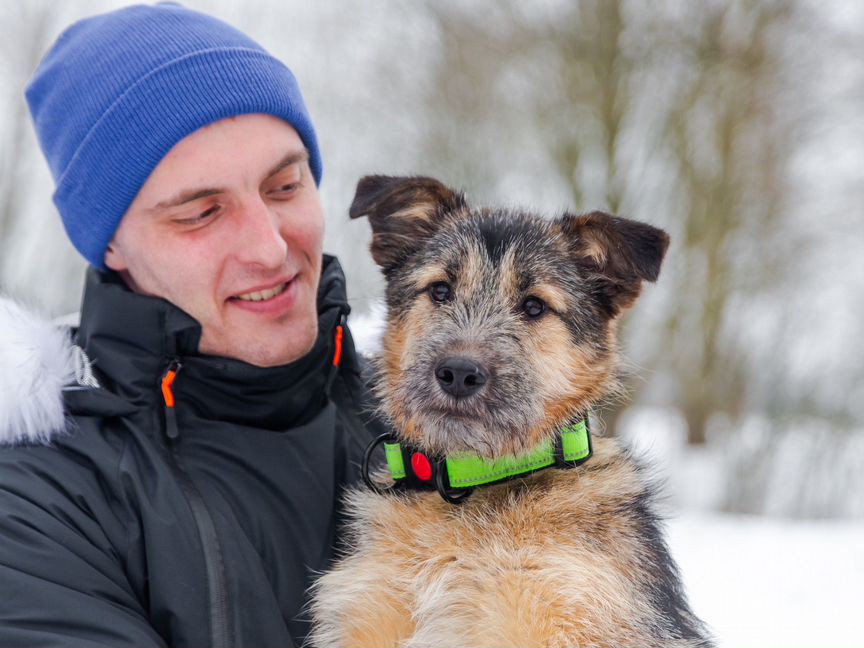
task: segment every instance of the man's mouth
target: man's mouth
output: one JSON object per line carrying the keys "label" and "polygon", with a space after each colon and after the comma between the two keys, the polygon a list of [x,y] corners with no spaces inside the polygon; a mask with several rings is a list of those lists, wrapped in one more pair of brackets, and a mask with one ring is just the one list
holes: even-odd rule
{"label": "man's mouth", "polygon": [[301,282],[301,275],[297,274],[286,280],[267,286],[257,286],[252,290],[232,296],[227,301],[230,306],[248,313],[270,317],[278,317],[286,314],[295,308],[298,299],[302,298],[303,286]]}
{"label": "man's mouth", "polygon": [[287,288],[290,282],[286,282],[265,290],[255,291],[234,296],[230,299],[252,302],[257,302],[269,300],[283,293]]}

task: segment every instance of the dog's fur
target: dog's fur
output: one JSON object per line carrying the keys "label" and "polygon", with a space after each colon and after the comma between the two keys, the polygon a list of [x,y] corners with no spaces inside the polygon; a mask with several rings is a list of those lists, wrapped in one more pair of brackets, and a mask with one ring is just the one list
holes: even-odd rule
{"label": "dog's fur", "polygon": [[[369,216],[373,231],[372,254],[387,278],[388,325],[381,357],[378,390],[384,412],[403,439],[434,454],[468,451],[489,458],[524,453],[616,390],[616,324],[622,311],[634,303],[645,280],[655,281],[668,244],[668,235],[654,227],[597,212],[548,220],[528,213],[469,209],[463,196],[432,179],[373,176],[360,181],[350,216]],[[314,645],[328,646],[710,646],[704,627],[690,610],[652,508],[651,486],[634,460],[611,439],[594,438],[594,457],[574,470],[553,469],[478,490],[461,506],[446,503],[434,491],[379,495],[363,489],[350,492],[346,500],[351,517],[347,555],[318,581],[313,592]],[[457,400],[436,384],[435,369],[444,357],[469,357],[488,372],[489,379],[477,393]],[[446,300],[433,299],[432,287],[445,281],[452,291]],[[544,302],[545,311],[532,318],[525,305],[528,298]]]}

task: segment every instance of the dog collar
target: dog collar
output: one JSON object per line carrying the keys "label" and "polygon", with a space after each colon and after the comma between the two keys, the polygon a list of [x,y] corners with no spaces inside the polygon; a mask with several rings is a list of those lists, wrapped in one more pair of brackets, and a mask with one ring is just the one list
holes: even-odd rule
{"label": "dog collar", "polygon": [[[431,455],[416,447],[402,442],[394,435],[388,433],[380,436],[367,447],[364,457],[362,472],[365,483],[376,491],[400,489],[417,490],[437,490],[444,500],[454,503],[463,500],[477,487],[487,486],[530,474],[551,467],[570,469],[583,463],[592,455],[592,448],[588,418],[586,417],[562,428],[554,439],[542,442],[525,454],[491,460],[469,453],[459,453],[443,457]],[[383,443],[387,467],[394,483],[392,487],[382,489],[380,485],[374,483],[369,476],[369,460],[373,451]]]}

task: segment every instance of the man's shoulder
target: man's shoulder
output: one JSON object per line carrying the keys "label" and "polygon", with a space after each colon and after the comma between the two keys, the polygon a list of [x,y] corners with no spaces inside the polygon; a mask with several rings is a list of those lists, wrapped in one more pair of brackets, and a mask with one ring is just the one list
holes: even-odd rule
{"label": "man's shoulder", "polygon": [[50,534],[57,524],[70,524],[79,529],[89,528],[96,521],[100,524],[116,524],[116,511],[127,507],[124,489],[119,469],[125,448],[122,438],[102,435],[97,428],[95,421],[90,420],[77,427],[74,420],[70,424],[73,428],[55,436],[49,442],[8,444],[0,447],[0,535],[19,528],[22,523],[29,526],[36,534]]}

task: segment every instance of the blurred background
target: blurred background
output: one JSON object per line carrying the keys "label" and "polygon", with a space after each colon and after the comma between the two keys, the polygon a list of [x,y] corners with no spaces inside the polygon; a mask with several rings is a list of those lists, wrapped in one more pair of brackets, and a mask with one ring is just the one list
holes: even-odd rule
{"label": "blurred background", "polygon": [[[545,214],[604,209],[666,228],[673,240],[659,283],[648,287],[623,328],[629,397],[599,413],[608,434],[617,434],[652,461],[665,488],[672,540],[696,608],[726,646],[854,645],[850,624],[864,597],[864,217],[864,3],[848,0],[721,1],[517,0],[339,2],[188,0],[185,5],[214,14],[242,29],[287,63],[299,78],[320,137],[325,168],[322,195],[328,215],[327,250],[341,257],[355,316],[362,323],[382,294],[381,279],[367,252],[368,224],[346,218],[358,177],[370,173],[431,175],[465,191],[474,204],[519,206]],[[85,264],[68,243],[51,200],[54,185],[36,142],[22,94],[27,80],[47,48],[70,21],[128,4],[104,0],[8,0],[0,4],[0,291],[53,317],[78,310]]]}

